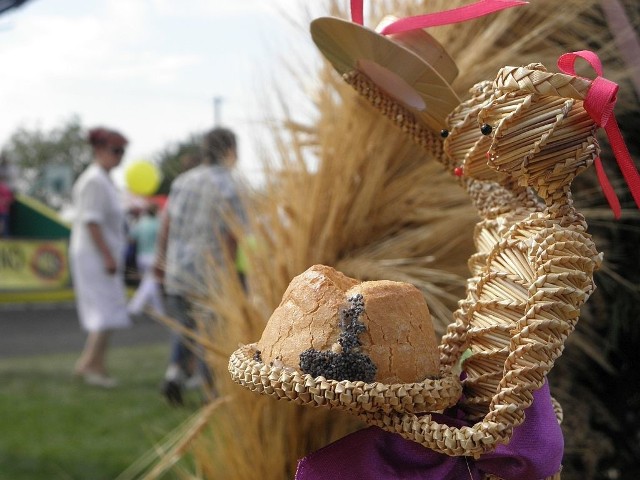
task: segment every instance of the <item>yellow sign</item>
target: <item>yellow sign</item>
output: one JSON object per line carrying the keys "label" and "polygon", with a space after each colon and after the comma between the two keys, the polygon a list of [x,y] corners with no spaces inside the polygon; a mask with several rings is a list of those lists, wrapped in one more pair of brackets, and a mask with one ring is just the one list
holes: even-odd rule
{"label": "yellow sign", "polygon": [[66,240],[26,240],[0,239],[0,290],[27,290],[68,287],[70,283]]}

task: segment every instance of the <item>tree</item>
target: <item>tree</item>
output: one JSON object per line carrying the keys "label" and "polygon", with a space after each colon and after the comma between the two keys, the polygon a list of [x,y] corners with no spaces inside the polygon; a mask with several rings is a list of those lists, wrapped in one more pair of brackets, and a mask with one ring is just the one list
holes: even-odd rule
{"label": "tree", "polygon": [[12,134],[3,150],[4,154],[14,166],[19,173],[14,186],[18,191],[30,195],[57,210],[71,200],[71,188],[75,180],[91,161],[91,151],[86,141],[86,135],[78,116],[74,115],[59,127],[44,132],[41,128],[29,129],[21,126]]}

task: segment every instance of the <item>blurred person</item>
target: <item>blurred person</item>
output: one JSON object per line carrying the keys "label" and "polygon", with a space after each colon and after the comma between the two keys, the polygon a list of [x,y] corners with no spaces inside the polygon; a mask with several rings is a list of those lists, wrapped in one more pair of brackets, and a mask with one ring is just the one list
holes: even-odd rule
{"label": "blurred person", "polygon": [[129,236],[136,247],[136,256],[137,270],[141,279],[139,286],[128,304],[128,311],[130,315],[140,315],[148,304],[155,315],[164,315],[164,309],[161,291],[153,270],[158,232],[160,227],[160,221],[158,217],[158,205],[152,202],[147,205],[139,219],[132,227]]}
{"label": "blurred person", "polygon": [[90,130],[88,139],[93,151],[93,161],[79,177],[73,187],[73,201],[76,210],[70,241],[70,263],[78,313],[82,328],[88,332],[83,351],[76,364],[74,372],[88,384],[106,388],[116,387],[117,381],[107,373],[106,358],[110,336],[114,330],[130,327],[131,323],[127,310],[124,276],[124,254],[127,243],[125,228],[125,212],[119,198],[118,191],[109,175],[111,170],[121,163],[128,141],[122,134],[114,130],[100,127]]}
{"label": "blurred person", "polygon": [[[195,327],[194,310],[197,298],[206,295],[207,283],[206,269],[211,265],[210,258],[214,259],[217,265],[222,265],[225,252],[235,258],[238,243],[226,221],[227,215],[232,215],[240,221],[244,219],[239,193],[239,185],[233,173],[237,160],[237,142],[235,134],[227,128],[215,128],[205,135],[202,142],[201,163],[178,176],[172,183],[159,237],[155,268],[156,273],[164,282],[167,314],[192,331]],[[184,336],[176,332],[172,341],[170,358],[161,391],[172,406],[183,404],[182,392],[190,376],[200,374],[208,387],[213,390],[213,380],[210,372],[202,358],[196,358],[197,365],[196,372],[191,371],[195,355],[193,342],[189,342]]]}

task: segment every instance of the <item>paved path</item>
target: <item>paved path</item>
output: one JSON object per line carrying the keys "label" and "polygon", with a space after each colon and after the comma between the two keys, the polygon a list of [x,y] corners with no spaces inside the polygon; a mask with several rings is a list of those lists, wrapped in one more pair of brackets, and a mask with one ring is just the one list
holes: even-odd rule
{"label": "paved path", "polygon": [[[74,304],[31,305],[0,305],[0,358],[5,358],[29,355],[69,352],[80,352],[84,343],[86,335],[80,328]],[[112,347],[160,343],[166,342],[168,352],[169,348],[170,331],[167,327],[145,316],[134,318],[134,324],[132,328],[115,332],[112,338]]]}

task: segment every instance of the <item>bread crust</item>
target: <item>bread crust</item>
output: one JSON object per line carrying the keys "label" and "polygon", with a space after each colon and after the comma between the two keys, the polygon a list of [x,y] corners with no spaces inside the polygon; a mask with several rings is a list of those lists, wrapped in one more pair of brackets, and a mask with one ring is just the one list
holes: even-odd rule
{"label": "bread crust", "polygon": [[360,282],[324,265],[314,265],[291,281],[280,304],[272,314],[257,346],[264,363],[280,362],[284,365],[299,369],[299,354],[308,349],[323,351],[335,350],[340,332],[340,311],[348,305],[348,299],[358,294],[363,296],[365,305],[364,314],[359,318],[367,330],[360,335],[361,352],[370,357],[377,367],[375,381],[388,384],[417,382],[438,375],[440,365],[436,337],[427,305],[421,292],[411,284],[386,280]]}

